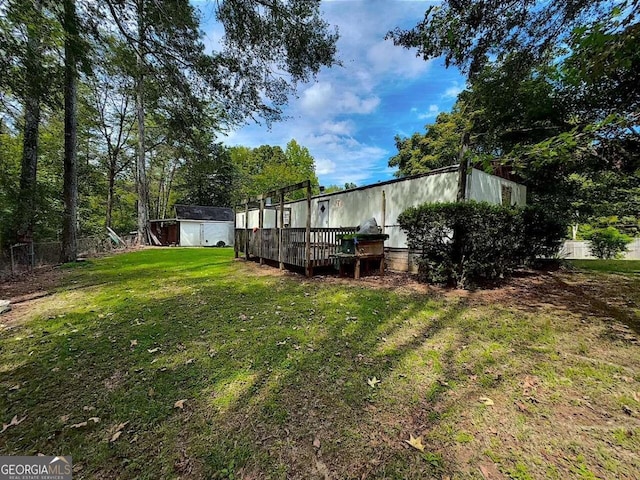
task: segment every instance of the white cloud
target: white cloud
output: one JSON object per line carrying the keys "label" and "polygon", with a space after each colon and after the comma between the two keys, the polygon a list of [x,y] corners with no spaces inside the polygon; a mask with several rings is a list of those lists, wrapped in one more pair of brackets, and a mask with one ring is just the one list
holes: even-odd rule
{"label": "white cloud", "polygon": [[430,62],[425,61],[421,58],[416,56],[414,51],[393,45],[393,41],[383,40],[372,45],[367,52],[367,58],[374,72],[379,75],[389,75],[394,77],[415,78],[426,73],[430,66]]}
{"label": "white cloud", "polygon": [[337,107],[339,112],[342,113],[369,114],[376,110],[376,109],[380,103],[380,98],[376,96],[370,96],[366,98],[360,97],[352,92],[345,92],[342,97],[338,102]]}
{"label": "white cloud", "polygon": [[423,120],[437,117],[438,114],[440,110],[438,106],[439,105],[431,104],[429,107],[427,112],[418,115],[418,118]]}
{"label": "white cloud", "polygon": [[316,173],[320,176],[329,175],[335,172],[337,166],[335,162],[331,160],[324,158],[315,158],[316,169]]}
{"label": "white cloud", "polygon": [[300,103],[301,112],[306,115],[327,116],[334,116],[340,114],[368,114],[373,112],[380,103],[380,98],[376,96],[361,96],[349,90],[345,90],[338,93],[330,82],[317,82],[304,91]]}
{"label": "white cloud", "polygon": [[464,86],[460,85],[457,81],[453,85],[446,89],[443,95],[443,98],[457,98],[458,95],[464,90]]}
{"label": "white cloud", "polygon": [[303,92],[300,104],[302,109],[311,113],[317,113],[321,111],[324,111],[332,104],[334,92],[331,83],[319,82],[314,84]]}
{"label": "white cloud", "polygon": [[355,125],[352,121],[348,120],[342,121],[326,121],[322,123],[320,127],[323,132],[332,133],[338,135],[352,135],[355,131]]}

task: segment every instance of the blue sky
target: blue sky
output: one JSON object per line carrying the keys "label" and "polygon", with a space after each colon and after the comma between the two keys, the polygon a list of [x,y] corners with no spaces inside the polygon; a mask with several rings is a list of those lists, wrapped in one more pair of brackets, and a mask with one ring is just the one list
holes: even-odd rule
{"label": "blue sky", "polygon": [[[388,168],[388,159],[395,154],[394,135],[408,136],[417,131],[424,131],[424,125],[433,121],[439,112],[450,110],[457,95],[464,85],[464,78],[456,68],[445,69],[442,61],[438,59],[426,62],[415,56],[415,52],[394,46],[392,42],[384,40],[385,33],[396,27],[411,27],[421,19],[430,2],[417,0],[333,0],[322,2],[323,15],[327,22],[339,28],[338,56],[343,65],[321,71],[315,81],[298,86],[297,96],[291,98],[285,112],[289,119],[276,123],[269,129],[264,125],[249,124],[231,133],[221,140],[226,144],[254,147],[264,144],[285,146],[292,137],[308,148],[316,160],[316,169],[321,185],[342,184],[349,182],[364,185],[393,178],[393,169]],[[220,28],[208,14],[208,20],[203,26],[207,42],[214,43],[220,38]]]}

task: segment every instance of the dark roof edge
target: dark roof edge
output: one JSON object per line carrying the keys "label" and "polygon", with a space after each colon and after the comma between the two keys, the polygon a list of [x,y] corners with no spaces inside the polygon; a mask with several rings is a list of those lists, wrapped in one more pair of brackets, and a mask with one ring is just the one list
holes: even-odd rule
{"label": "dark roof edge", "polygon": [[182,207],[186,207],[205,208],[209,208],[224,209],[233,210],[233,208],[231,207],[224,207],[208,205],[209,206],[201,205],[179,204],[174,204],[173,207],[179,206]]}

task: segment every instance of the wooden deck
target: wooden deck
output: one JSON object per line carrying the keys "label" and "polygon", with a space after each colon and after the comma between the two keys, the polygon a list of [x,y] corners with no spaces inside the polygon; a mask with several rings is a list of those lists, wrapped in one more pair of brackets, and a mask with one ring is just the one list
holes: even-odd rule
{"label": "wooden deck", "polygon": [[342,228],[309,228],[309,236],[307,240],[307,228],[285,228],[235,229],[235,247],[237,256],[241,253],[247,258],[255,258],[279,262],[281,267],[285,265],[303,267],[310,276],[314,268],[331,266],[338,268],[336,256],[340,248],[340,241],[337,235],[355,233],[357,227],[346,227]]}

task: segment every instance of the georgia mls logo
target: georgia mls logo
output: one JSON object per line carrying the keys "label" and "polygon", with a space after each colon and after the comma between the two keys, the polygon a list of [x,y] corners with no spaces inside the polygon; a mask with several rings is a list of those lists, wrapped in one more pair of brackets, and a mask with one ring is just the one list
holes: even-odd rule
{"label": "georgia mls logo", "polygon": [[63,475],[64,474],[71,474],[71,464],[69,459],[69,461],[64,457],[59,457],[55,456],[50,462],[48,466],[48,472],[50,475],[53,474]]}
{"label": "georgia mls logo", "polygon": [[0,480],[71,480],[72,476],[72,458],[68,456],[0,456]]}

